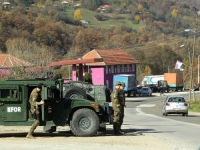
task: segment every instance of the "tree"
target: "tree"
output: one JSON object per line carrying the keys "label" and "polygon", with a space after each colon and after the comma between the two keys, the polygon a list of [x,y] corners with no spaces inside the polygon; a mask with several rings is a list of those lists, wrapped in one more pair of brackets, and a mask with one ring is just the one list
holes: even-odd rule
{"label": "tree", "polygon": [[141,16],[137,15],[135,16],[135,20],[139,22],[141,18],[139,17]]}
{"label": "tree", "polygon": [[178,10],[177,9],[173,9],[173,11],[171,13],[172,17],[176,18],[178,15]]}
{"label": "tree", "polygon": [[85,73],[84,77],[84,81],[87,82],[92,83],[92,71],[90,69],[89,72]]}
{"label": "tree", "polygon": [[74,13],[74,19],[77,20],[82,20],[82,13],[80,9],[77,9]]}
{"label": "tree", "polygon": [[143,8],[143,7],[140,3],[138,6],[139,11],[140,10],[144,9]]}
{"label": "tree", "polygon": [[178,10],[177,9],[173,9],[172,13],[171,14],[174,19],[175,19],[175,24],[174,22],[175,28],[177,26],[177,22]]}

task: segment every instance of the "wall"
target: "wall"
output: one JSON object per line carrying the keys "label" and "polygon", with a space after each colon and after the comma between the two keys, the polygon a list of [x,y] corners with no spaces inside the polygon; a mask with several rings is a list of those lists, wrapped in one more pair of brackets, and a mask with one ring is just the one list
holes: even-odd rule
{"label": "wall", "polygon": [[[105,85],[109,88],[112,89],[113,87],[113,76],[117,74],[135,74],[136,77],[136,64],[131,64],[129,65],[117,65],[101,66],[89,66],[89,67],[92,71],[93,84],[101,84]],[[88,67],[86,65],[84,68],[84,72],[86,72],[88,71]]]}
{"label": "wall", "polygon": [[105,70],[104,74],[105,78],[105,86],[106,84],[108,88],[112,89],[113,87],[113,76],[117,74],[135,74],[136,77],[136,64],[129,64],[127,65],[117,65],[105,66]]}

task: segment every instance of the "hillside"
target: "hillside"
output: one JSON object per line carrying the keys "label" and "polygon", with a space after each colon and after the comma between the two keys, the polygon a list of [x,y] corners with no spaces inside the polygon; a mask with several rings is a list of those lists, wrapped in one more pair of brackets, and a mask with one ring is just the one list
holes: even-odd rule
{"label": "hillside", "polygon": [[[10,0],[11,4],[6,7],[2,4],[0,12],[0,44],[1,53],[8,53],[29,61],[37,65],[45,65],[52,61],[56,61],[62,59],[75,59],[80,57],[92,48],[101,49],[122,49],[134,57],[139,60],[140,64],[138,72],[140,77],[151,74],[162,74],[169,71],[174,71],[174,65],[177,59],[181,60],[186,64],[185,71],[186,77],[188,73],[188,56],[187,47],[179,48],[183,44],[189,44],[191,51],[194,43],[194,32],[184,32],[185,29],[196,29],[195,33],[194,74],[197,79],[197,58],[199,51],[199,42],[198,34],[200,19],[199,13],[200,1],[196,0],[167,0],[138,0],[134,1],[130,0],[125,1],[121,0],[92,0],[70,1],[67,5],[63,5],[62,1],[53,1],[49,0],[45,1],[34,0],[24,1],[23,0],[15,1]],[[90,21],[91,24],[82,24],[80,20]],[[78,9],[80,14],[74,15]],[[80,4],[77,8],[73,6]],[[104,8],[105,5],[110,7]],[[30,59],[29,55],[33,56]]]}

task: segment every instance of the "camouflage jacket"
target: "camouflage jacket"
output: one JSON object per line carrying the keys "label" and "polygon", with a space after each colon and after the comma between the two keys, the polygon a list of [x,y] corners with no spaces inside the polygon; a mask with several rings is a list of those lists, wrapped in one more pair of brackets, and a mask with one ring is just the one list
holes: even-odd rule
{"label": "camouflage jacket", "polygon": [[31,106],[31,110],[33,113],[34,109],[38,109],[37,102],[40,102],[42,98],[41,97],[40,92],[37,91],[37,88],[34,88],[31,93],[29,100]]}
{"label": "camouflage jacket", "polygon": [[111,94],[111,97],[113,108],[117,107],[118,109],[121,105],[120,98],[120,90],[118,89],[114,89]]}
{"label": "camouflage jacket", "polygon": [[120,102],[122,106],[125,106],[125,94],[124,90],[120,90],[119,96],[120,98]]}

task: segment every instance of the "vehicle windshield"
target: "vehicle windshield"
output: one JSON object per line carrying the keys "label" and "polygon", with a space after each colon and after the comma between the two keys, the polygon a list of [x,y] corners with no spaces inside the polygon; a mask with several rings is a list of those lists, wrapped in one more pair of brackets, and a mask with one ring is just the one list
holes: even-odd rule
{"label": "vehicle windshield", "polygon": [[168,102],[185,102],[185,99],[180,97],[172,97],[174,98],[170,98],[169,97]]}

